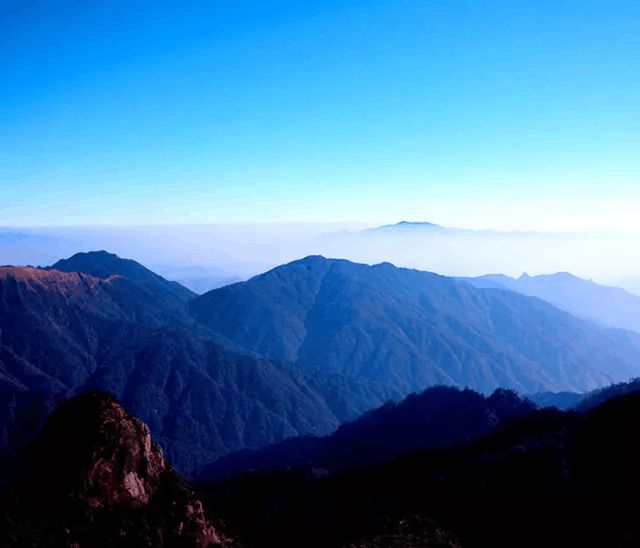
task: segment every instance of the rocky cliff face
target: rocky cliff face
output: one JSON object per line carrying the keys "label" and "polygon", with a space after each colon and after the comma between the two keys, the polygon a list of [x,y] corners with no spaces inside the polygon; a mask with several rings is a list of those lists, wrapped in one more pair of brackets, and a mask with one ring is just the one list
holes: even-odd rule
{"label": "rocky cliff face", "polygon": [[20,476],[7,501],[8,534],[2,546],[44,545],[49,546],[182,546],[205,547],[231,544],[205,516],[201,503],[165,460],[162,451],[152,440],[147,426],[138,419],[129,415],[110,395],[100,392],[90,392],[65,402],[56,409],[40,434],[27,449],[23,458]]}

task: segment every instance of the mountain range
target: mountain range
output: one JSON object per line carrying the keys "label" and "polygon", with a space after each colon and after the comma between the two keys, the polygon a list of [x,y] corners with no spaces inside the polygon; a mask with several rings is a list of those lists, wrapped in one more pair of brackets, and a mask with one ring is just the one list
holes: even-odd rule
{"label": "mountain range", "polygon": [[[45,544],[69,546],[122,545],[231,545],[233,537],[257,546],[499,546],[634,545],[640,536],[631,524],[631,506],[616,503],[636,490],[640,480],[633,463],[640,450],[632,432],[640,410],[637,381],[618,383],[638,375],[640,335],[575,316],[542,299],[500,287],[478,288],[465,281],[381,263],[373,266],[311,256],[200,296],[136,263],[105,252],[80,253],[46,268],[0,267],[0,470],[10,486],[0,492],[3,545]],[[572,411],[542,409],[508,389],[539,393],[537,400],[571,402]],[[173,470],[169,462],[181,473],[207,481],[193,491]],[[228,529],[209,517],[222,517]],[[596,388],[583,398],[574,394]]]}
{"label": "mountain range", "polygon": [[640,297],[621,288],[603,285],[577,277],[566,272],[547,275],[531,276],[524,274],[518,278],[513,278],[503,275],[487,275],[474,278],[460,278],[479,288],[494,288],[511,290],[526,295],[540,298],[576,316],[594,321],[605,326],[631,330],[640,333]]}
{"label": "mountain range", "polygon": [[238,343],[268,357],[293,363],[304,371],[309,364],[354,378],[384,382],[407,394],[435,384],[451,384],[488,392],[500,387],[513,388],[526,393],[544,390],[584,391],[633,376],[640,363],[640,337],[634,333],[604,328],[577,318],[541,300],[506,291],[478,289],[465,282],[427,272],[398,268],[388,263],[371,266],[317,256],[312,256],[280,267],[247,281],[211,291],[189,302],[190,311],[200,323]]}
{"label": "mountain range", "polygon": [[199,296],[136,263],[103,251],[78,254],[47,268],[0,267],[0,452],[11,458],[35,433],[58,402],[89,390],[106,390],[147,423],[176,469],[191,476],[203,465],[243,448],[257,448],[303,434],[322,436],[373,408],[436,384],[469,387],[486,393],[502,387],[531,392],[588,390],[636,376],[640,359],[640,334],[605,328],[574,317],[541,300],[509,291],[478,289],[465,282],[425,272],[397,268],[388,263],[372,266],[313,256],[277,268],[262,275]]}
{"label": "mountain range", "polygon": [[[338,375],[315,376],[310,381],[297,371],[288,371],[272,361],[259,357],[198,325],[185,311],[190,292],[130,262],[123,263],[104,253],[76,255],[70,263],[59,265],[76,272],[22,267],[0,267],[0,418],[1,430],[0,452],[13,452],[29,440],[57,402],[91,389],[107,390],[148,423],[176,467],[185,473],[230,451],[249,446],[258,447],[296,434],[330,432],[342,422],[396,395],[389,388],[370,383],[360,383],[352,390],[344,390],[351,385]],[[114,275],[96,267],[96,262],[113,268]],[[81,270],[93,272],[101,277],[84,274]]]}

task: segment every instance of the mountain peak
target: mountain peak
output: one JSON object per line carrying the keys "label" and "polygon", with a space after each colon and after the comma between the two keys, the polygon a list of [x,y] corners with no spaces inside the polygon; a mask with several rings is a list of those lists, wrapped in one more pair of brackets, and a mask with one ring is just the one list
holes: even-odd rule
{"label": "mountain peak", "polygon": [[590,281],[575,275],[567,271],[561,271],[557,272],[548,274],[530,275],[526,272],[521,275],[517,280],[535,280],[540,281],[547,280],[564,281],[568,281],[581,282]]}
{"label": "mountain peak", "polygon": [[309,255],[302,258],[292,262],[295,263],[317,263],[324,262],[332,260],[320,254],[315,254],[317,255]]}
{"label": "mountain peak", "polygon": [[588,281],[575,275],[567,271],[562,271],[554,274],[549,275],[550,277],[554,277],[557,279],[565,280],[580,281]]}
{"label": "mountain peak", "polygon": [[97,251],[80,252],[66,259],[62,259],[46,269],[67,272],[78,272],[102,279],[119,276],[147,288],[156,295],[171,294],[179,301],[186,302],[196,295],[191,291],[176,282],[169,281],[134,260],[122,258],[115,254],[102,250]]}
{"label": "mountain peak", "polygon": [[116,275],[120,275],[131,278],[138,279],[143,276],[147,276],[160,277],[142,265],[130,259],[124,259],[115,254],[102,250],[98,251],[80,252],[66,259],[61,259],[48,268],[68,272],[80,272],[91,275],[95,277],[104,278]]}
{"label": "mountain peak", "polygon": [[440,227],[440,225],[433,223],[425,221],[408,221],[404,220],[399,222],[396,226],[411,226],[432,227]]}
{"label": "mountain peak", "polygon": [[437,224],[425,221],[409,221],[403,220],[395,224],[385,225],[379,228],[388,229],[398,228],[401,229],[439,229],[443,227]]}

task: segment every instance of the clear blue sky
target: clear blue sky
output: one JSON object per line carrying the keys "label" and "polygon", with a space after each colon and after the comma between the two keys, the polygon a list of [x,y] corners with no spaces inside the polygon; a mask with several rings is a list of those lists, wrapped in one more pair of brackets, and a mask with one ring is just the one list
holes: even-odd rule
{"label": "clear blue sky", "polygon": [[640,1],[479,1],[201,1],[51,1],[4,0],[0,7],[0,226],[23,225],[190,223],[236,221],[382,221],[423,219],[450,225],[525,228],[575,228],[634,224],[640,201]]}

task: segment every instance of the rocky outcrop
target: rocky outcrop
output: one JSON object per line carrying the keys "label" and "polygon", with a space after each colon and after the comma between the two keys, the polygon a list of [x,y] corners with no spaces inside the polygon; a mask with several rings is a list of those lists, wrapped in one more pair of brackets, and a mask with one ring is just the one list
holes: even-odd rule
{"label": "rocky outcrop", "polygon": [[69,546],[182,546],[205,547],[231,544],[206,516],[201,503],[186,484],[172,469],[165,459],[159,446],[153,442],[148,428],[141,420],[127,414],[114,398],[104,392],[90,392],[63,403],[54,412],[42,431],[27,449],[23,457],[20,476],[7,503],[9,533],[2,546],[44,545]]}

